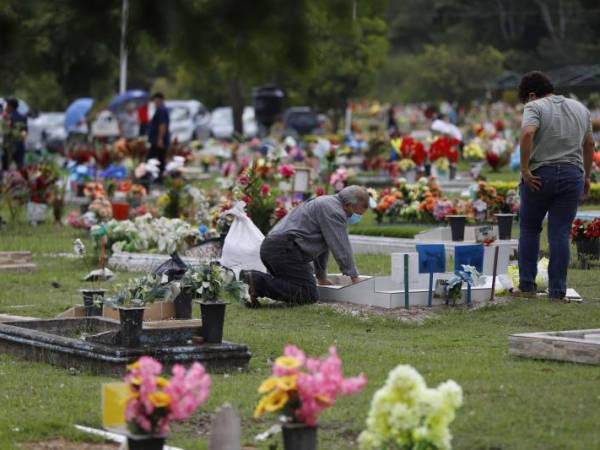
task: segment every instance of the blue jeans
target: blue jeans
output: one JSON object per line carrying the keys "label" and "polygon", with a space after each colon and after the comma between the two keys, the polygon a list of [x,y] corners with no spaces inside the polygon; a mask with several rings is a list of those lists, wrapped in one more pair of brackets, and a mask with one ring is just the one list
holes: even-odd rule
{"label": "blue jeans", "polygon": [[519,289],[524,292],[536,291],[537,260],[539,256],[540,236],[546,214],[548,214],[548,237],[550,252],[550,260],[548,269],[549,283],[549,297],[563,298],[566,294],[566,281],[568,265],[570,260],[570,230],[577,211],[577,207],[583,193],[584,179],[582,170],[578,167],[573,165],[553,165],[541,167],[533,171],[534,175],[540,177],[542,182],[541,187],[538,191],[533,191],[521,181],[520,188],[520,233],[518,254],[519,258]]}

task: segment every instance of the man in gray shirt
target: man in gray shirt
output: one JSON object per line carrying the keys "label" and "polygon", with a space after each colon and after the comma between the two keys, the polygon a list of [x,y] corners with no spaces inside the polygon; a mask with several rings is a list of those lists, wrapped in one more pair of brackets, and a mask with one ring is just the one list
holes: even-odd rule
{"label": "man in gray shirt", "polygon": [[519,257],[519,291],[526,295],[535,295],[536,289],[537,262],[539,255],[540,236],[546,214],[548,218],[548,238],[550,250],[550,260],[548,269],[549,281],[548,293],[551,298],[563,299],[566,295],[566,278],[570,255],[570,230],[577,211],[578,203],[589,190],[594,148],[590,112],[579,102],[554,94],[553,84],[545,74],[535,71],[524,74],[519,87],[519,97],[526,105],[524,109],[520,145],[521,149],[520,222]]}
{"label": "man in gray shirt", "polygon": [[273,228],[262,243],[260,255],[263,263],[269,272],[268,274],[256,271],[244,271],[240,277],[250,285],[250,293],[256,306],[255,297],[266,297],[291,303],[311,303],[318,300],[318,292],[316,282],[323,285],[332,284],[327,278],[328,253],[332,253],[343,274],[349,276],[353,283],[359,280],[347,231],[347,225],[357,223],[369,206],[369,196],[365,189],[357,186],[348,186],[336,195],[322,196],[304,203],[293,210]]}

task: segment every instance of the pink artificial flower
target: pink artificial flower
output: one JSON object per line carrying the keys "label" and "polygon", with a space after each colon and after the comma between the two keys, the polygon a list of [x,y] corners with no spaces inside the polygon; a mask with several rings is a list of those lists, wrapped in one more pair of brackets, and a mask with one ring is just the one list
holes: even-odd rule
{"label": "pink artificial flower", "polygon": [[282,164],[279,169],[280,175],[284,178],[288,178],[292,177],[295,173],[295,167],[289,164]]}
{"label": "pink artificial flower", "polygon": [[246,186],[249,184],[249,177],[245,175],[243,175],[238,178],[238,182],[240,185],[245,187]]}
{"label": "pink artificial flower", "polygon": [[261,189],[261,193],[264,195],[268,195],[270,191],[270,186],[268,184],[264,184]]}

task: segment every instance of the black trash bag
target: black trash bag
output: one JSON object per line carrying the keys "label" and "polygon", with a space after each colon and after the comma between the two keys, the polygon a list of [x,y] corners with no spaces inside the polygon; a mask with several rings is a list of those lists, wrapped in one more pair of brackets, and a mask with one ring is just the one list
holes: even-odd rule
{"label": "black trash bag", "polygon": [[189,269],[189,266],[184,262],[182,260],[176,252],[171,254],[170,259],[166,261],[156,268],[154,272],[155,276],[161,277],[166,274],[169,282],[175,280],[180,280]]}

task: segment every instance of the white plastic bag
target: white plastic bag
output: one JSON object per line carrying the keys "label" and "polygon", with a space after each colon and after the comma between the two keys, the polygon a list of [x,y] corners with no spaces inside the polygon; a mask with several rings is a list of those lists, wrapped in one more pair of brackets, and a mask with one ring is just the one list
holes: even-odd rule
{"label": "white plastic bag", "polygon": [[225,215],[233,215],[234,219],[224,242],[220,263],[234,271],[238,278],[240,270],[257,270],[263,272],[267,271],[260,258],[260,248],[265,236],[248,217],[244,211],[245,203],[240,201],[235,204],[233,208],[223,213]]}

